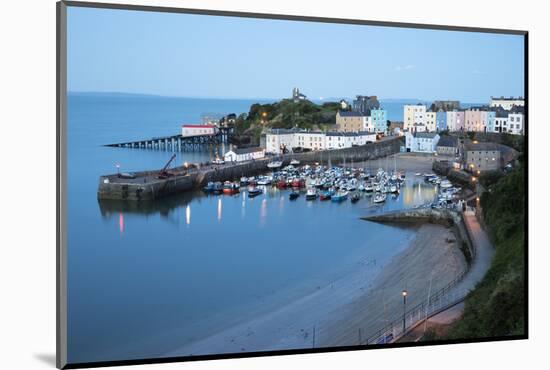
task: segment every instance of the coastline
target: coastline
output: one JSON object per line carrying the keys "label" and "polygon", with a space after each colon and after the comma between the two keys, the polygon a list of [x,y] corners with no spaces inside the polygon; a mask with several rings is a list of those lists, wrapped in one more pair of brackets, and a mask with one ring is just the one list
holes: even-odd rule
{"label": "coastline", "polygon": [[[410,307],[426,297],[431,279],[433,292],[451,280],[466,267],[466,262],[455,242],[449,243],[445,240],[449,238],[455,239],[452,229],[440,225],[422,224],[418,228],[406,247],[395,255],[384,266],[360,258],[352,269],[331,283],[288,304],[221,331],[215,334],[168,353],[164,356],[186,356],[221,353],[232,353],[352,345],[357,345],[361,336],[365,338],[380,328],[388,321],[396,319],[402,313],[401,290],[405,288],[410,292]],[[429,278],[433,272],[433,279]]]}

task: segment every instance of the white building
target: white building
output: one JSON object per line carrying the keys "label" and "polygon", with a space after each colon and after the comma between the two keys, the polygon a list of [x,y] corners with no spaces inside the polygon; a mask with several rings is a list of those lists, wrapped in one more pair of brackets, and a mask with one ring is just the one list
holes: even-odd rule
{"label": "white building", "polygon": [[494,132],[507,132],[508,126],[508,118],[507,116],[505,117],[496,117],[494,123]]}
{"label": "white building", "polygon": [[299,132],[295,133],[295,137],[294,142],[296,147],[304,148],[312,150],[325,150],[325,132]]}
{"label": "white building", "polygon": [[426,106],[421,104],[415,105],[404,105],[404,130],[411,131],[414,126],[422,125],[426,126]]}
{"label": "white building", "polygon": [[376,133],[363,131],[355,132],[326,132],[274,129],[266,134],[266,152],[275,154],[279,154],[283,153],[283,147],[288,153],[298,147],[314,151],[318,150],[337,149],[348,148],[354,146],[364,145],[368,143],[376,141]]}
{"label": "white building", "polygon": [[214,135],[216,132],[216,126],[212,125],[204,124],[206,125],[194,124],[186,124],[182,125],[182,137],[199,136]]}
{"label": "white building", "polygon": [[495,97],[491,97],[490,106],[493,107],[501,107],[505,109],[506,110],[510,110],[515,106],[519,107],[523,107],[525,103],[523,98],[521,97],[517,98],[511,97],[502,97],[502,96],[499,98]]}
{"label": "white building", "polygon": [[405,133],[406,141],[406,148],[407,152],[435,153],[438,141],[440,137],[437,133],[433,132],[420,132],[412,133],[409,131]]}
{"label": "white building", "polygon": [[297,130],[280,129],[273,129],[270,133],[266,134],[266,152],[269,153],[280,154],[291,151],[293,147],[299,146],[295,144],[295,135],[297,132]]}
{"label": "white building", "polygon": [[344,132],[327,132],[325,138],[325,150],[330,149],[336,149],[349,148],[349,147],[365,145],[365,144],[375,142],[377,137],[376,133],[368,132],[358,132],[354,133]]}
{"label": "white building", "polygon": [[225,162],[240,162],[250,160],[260,159],[265,157],[265,149],[257,147],[253,147],[251,148],[246,148],[236,149],[230,150],[224,154],[224,158]]}
{"label": "white building", "polygon": [[508,126],[508,130],[506,132],[517,135],[522,135],[524,131],[523,129],[524,119],[524,115],[521,113],[509,113],[507,122]]}

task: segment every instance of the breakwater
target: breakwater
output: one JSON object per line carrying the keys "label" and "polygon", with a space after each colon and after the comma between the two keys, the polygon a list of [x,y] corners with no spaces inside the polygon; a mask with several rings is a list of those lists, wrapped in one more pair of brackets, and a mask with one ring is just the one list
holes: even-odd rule
{"label": "breakwater", "polygon": [[[113,174],[100,176],[97,194],[99,200],[129,200],[133,201],[150,200],[200,187],[211,181],[236,180],[243,176],[253,176],[267,171],[267,164],[274,158],[264,158],[262,159],[233,164],[218,165],[188,169],[181,166],[170,170],[171,176],[165,179],[158,179],[158,171],[143,171],[134,173],[135,178],[122,178],[117,174]],[[323,163],[356,162],[384,157],[399,152],[402,142],[402,138],[391,138],[385,140],[360,146],[342,149],[289,154],[283,155],[278,158],[285,165],[289,164],[292,159],[298,160],[302,163]]]}

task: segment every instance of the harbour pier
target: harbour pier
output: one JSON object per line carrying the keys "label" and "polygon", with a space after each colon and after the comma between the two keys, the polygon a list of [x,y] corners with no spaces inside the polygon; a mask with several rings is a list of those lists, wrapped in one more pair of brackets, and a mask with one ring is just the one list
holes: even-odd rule
{"label": "harbour pier", "polygon": [[[97,195],[99,200],[124,200],[135,201],[156,199],[168,195],[200,188],[210,181],[236,180],[243,176],[252,176],[268,171],[267,164],[274,158],[263,158],[256,160],[218,165],[211,165],[200,167],[188,166],[190,167],[181,166],[169,169],[170,176],[163,178],[159,178],[159,171],[142,171],[133,173],[131,177],[114,174],[100,176]],[[289,164],[292,159],[298,160],[302,163],[325,163],[329,160],[335,163],[346,161],[352,161],[356,162],[385,157],[399,152],[402,142],[402,138],[391,138],[378,142],[350,148],[289,154],[283,155],[277,158],[285,165]]]}
{"label": "harbour pier", "polygon": [[211,135],[202,135],[184,136],[181,134],[159,137],[155,137],[148,139],[129,141],[106,144],[103,146],[112,147],[142,149],[168,150],[173,151],[190,151],[203,149],[205,146],[227,143],[232,136],[234,131],[231,127],[223,128],[218,128],[216,133]]}

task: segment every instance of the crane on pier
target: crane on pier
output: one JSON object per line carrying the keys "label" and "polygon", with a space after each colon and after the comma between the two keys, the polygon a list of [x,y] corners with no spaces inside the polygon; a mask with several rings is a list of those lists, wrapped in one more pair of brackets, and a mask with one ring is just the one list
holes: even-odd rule
{"label": "crane on pier", "polygon": [[165,179],[174,175],[168,171],[168,168],[169,166],[176,157],[176,154],[173,154],[169,160],[165,165],[159,172],[157,176],[160,179]]}

